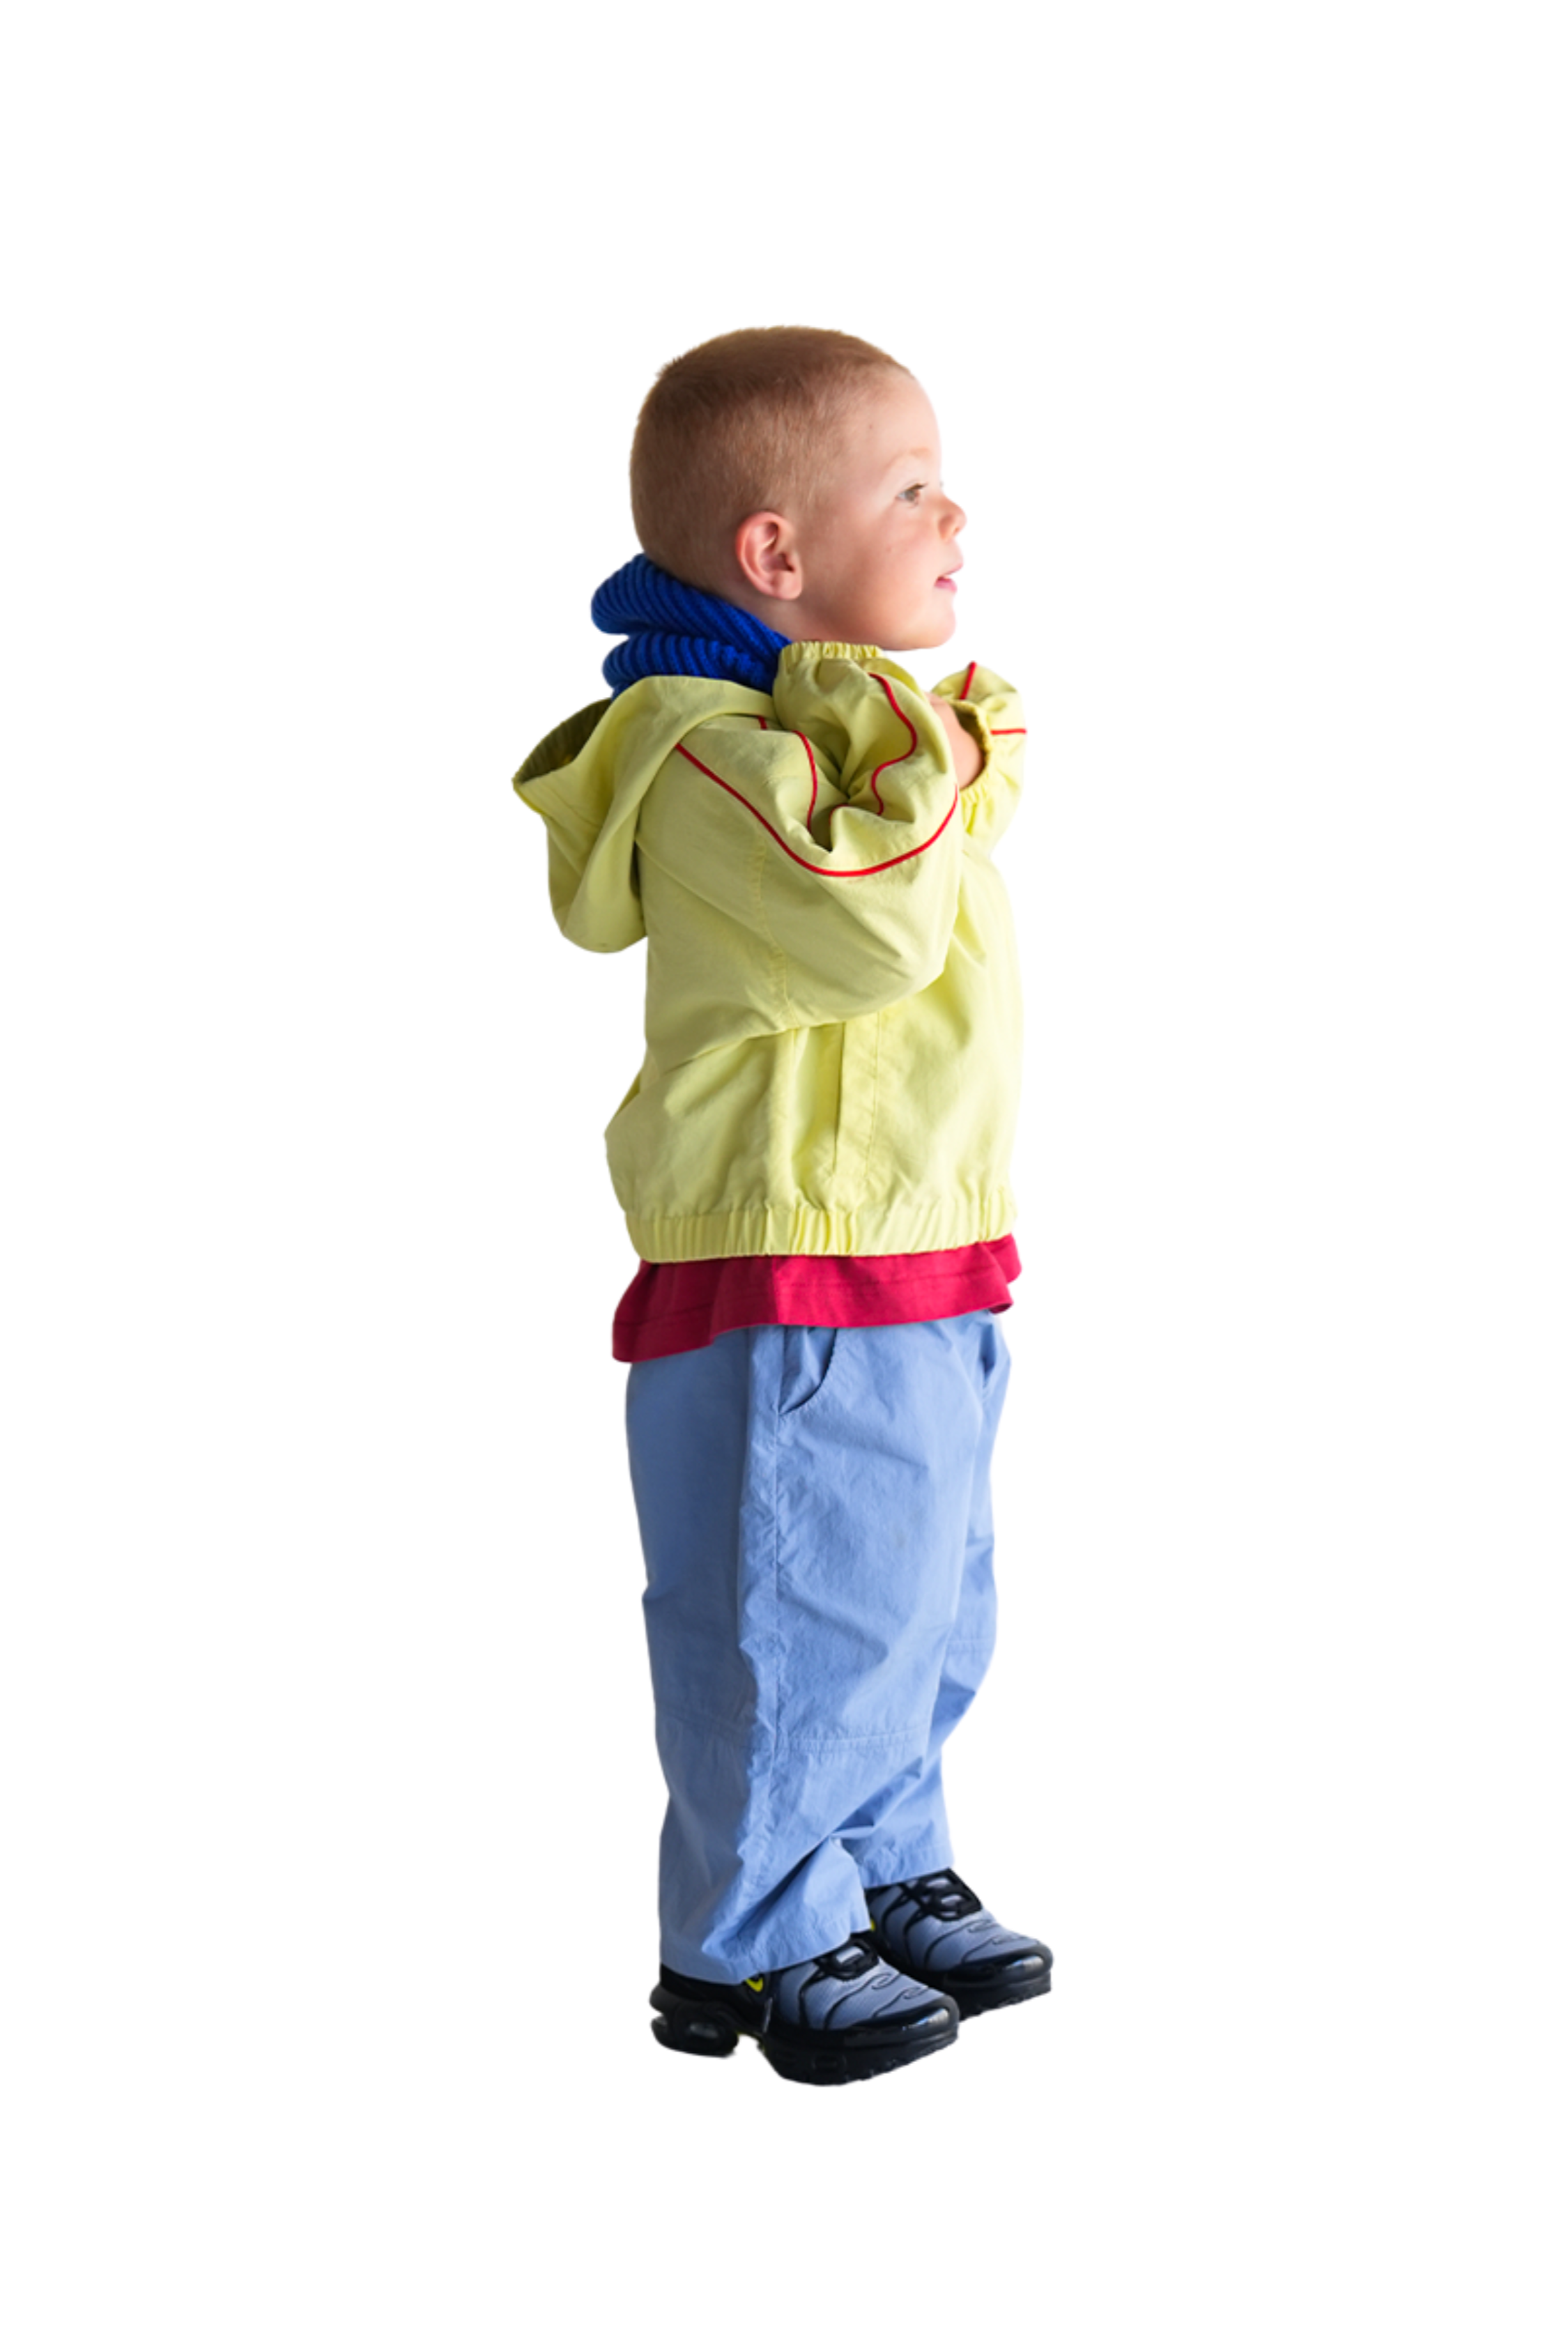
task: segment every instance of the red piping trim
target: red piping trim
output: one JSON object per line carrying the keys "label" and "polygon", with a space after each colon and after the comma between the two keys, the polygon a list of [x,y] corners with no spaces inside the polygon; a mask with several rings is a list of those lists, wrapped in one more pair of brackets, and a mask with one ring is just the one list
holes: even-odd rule
{"label": "red piping trim", "polygon": [[1014,728],[1006,729],[994,728],[990,730],[993,736],[1005,735],[1026,735],[1028,730],[1025,728]]}
{"label": "red piping trim", "polygon": [[869,789],[877,803],[879,814],[886,814],[885,808],[878,785],[878,780],[889,766],[900,763],[917,748],[918,735],[912,723],[898,703],[887,677],[873,671],[872,675],[882,688],[891,707],[909,731],[910,740],[905,751],[880,763],[869,779]]}
{"label": "red piping trim", "polygon": [[813,864],[795,852],[757,808],[740,793],[693,755],[683,743],[674,747],[685,758],[751,813],[791,859],[807,870],[833,879],[861,878],[886,871],[918,856],[932,845],[948,825],[958,806],[959,795],[956,789],[950,807],[931,835],[917,847],[875,866],[855,869],[837,869]]}
{"label": "red piping trim", "polygon": [[813,747],[805,735],[798,730],[795,730],[799,734],[799,738],[806,751],[812,776],[812,792],[805,822],[808,832],[813,818],[819,788],[819,777]]}
{"label": "red piping trim", "polygon": [[969,693],[978,664],[976,660],[970,663],[958,699],[962,700],[969,698]]}

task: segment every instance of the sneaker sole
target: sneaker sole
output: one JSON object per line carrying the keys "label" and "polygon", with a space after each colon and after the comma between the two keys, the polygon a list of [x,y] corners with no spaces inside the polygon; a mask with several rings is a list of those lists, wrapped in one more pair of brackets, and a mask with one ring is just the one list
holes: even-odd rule
{"label": "sneaker sole", "polygon": [[1048,1969],[1044,1976],[986,1986],[959,1988],[951,1984],[934,1986],[957,2003],[961,2018],[966,2019],[1044,1996],[1051,1990],[1051,1977]]}
{"label": "sneaker sole", "polygon": [[649,1997],[657,2014],[650,2022],[655,2038],[665,2048],[698,2056],[726,2057],[733,2052],[742,2034],[755,2042],[766,2062],[785,2080],[826,2086],[875,2078],[952,2046],[958,2038],[959,2013],[951,2013],[939,2031],[929,2027],[902,2038],[846,2049],[831,2047],[826,2036],[816,2046],[763,2033],[736,2019],[722,2004],[694,2003],[659,1985]]}

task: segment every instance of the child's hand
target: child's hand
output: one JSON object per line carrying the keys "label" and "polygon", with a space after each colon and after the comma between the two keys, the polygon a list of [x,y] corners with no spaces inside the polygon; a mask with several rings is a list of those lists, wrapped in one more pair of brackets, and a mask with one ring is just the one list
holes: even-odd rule
{"label": "child's hand", "polygon": [[982,757],[979,745],[964,726],[952,705],[940,698],[931,697],[931,707],[948,737],[959,784],[962,789],[973,782],[980,772]]}

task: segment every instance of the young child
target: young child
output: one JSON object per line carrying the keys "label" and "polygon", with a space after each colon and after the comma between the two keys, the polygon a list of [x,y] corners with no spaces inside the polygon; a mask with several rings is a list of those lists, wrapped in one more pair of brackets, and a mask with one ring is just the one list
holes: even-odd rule
{"label": "young child", "polygon": [[1008,1171],[1018,1080],[1020,1009],[1009,906],[991,854],[1018,800],[1024,731],[1013,690],[973,662],[927,696],[889,655],[951,636],[964,515],[943,488],[936,421],[918,383],[873,345],[826,331],[770,328],[721,336],[669,364],[645,402],[632,452],[633,515],[644,551],[599,589],[595,622],[626,637],[604,665],[614,693],[561,725],[524,762],[514,785],[548,824],[552,909],[570,940],[605,952],[647,939],[646,1060],[606,1133],[613,1180],[642,1265],[616,1317],[616,1356],[627,1362],[630,1464],[647,1572],[645,1609],[668,1807],[660,1853],[661,1962],[653,2032],[667,2048],[725,2055],[746,2032],[787,2078],[835,2083],[879,2074],[951,2044],[963,2017],[1047,1991],[1051,1952],[1000,1927],[955,1873],[940,1780],[942,1745],[973,1697],[994,1642],[989,1464],[1008,1370],[997,1317],[1018,1269]]}

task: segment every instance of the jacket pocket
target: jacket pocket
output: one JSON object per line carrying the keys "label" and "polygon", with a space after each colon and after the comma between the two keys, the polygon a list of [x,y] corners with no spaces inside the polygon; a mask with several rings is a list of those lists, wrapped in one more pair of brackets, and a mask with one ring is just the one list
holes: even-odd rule
{"label": "jacket pocket", "polygon": [[885,1013],[857,1017],[843,1027],[837,1129],[833,1174],[833,1205],[840,1211],[854,1211],[868,1198],[878,1126],[878,1102]]}

